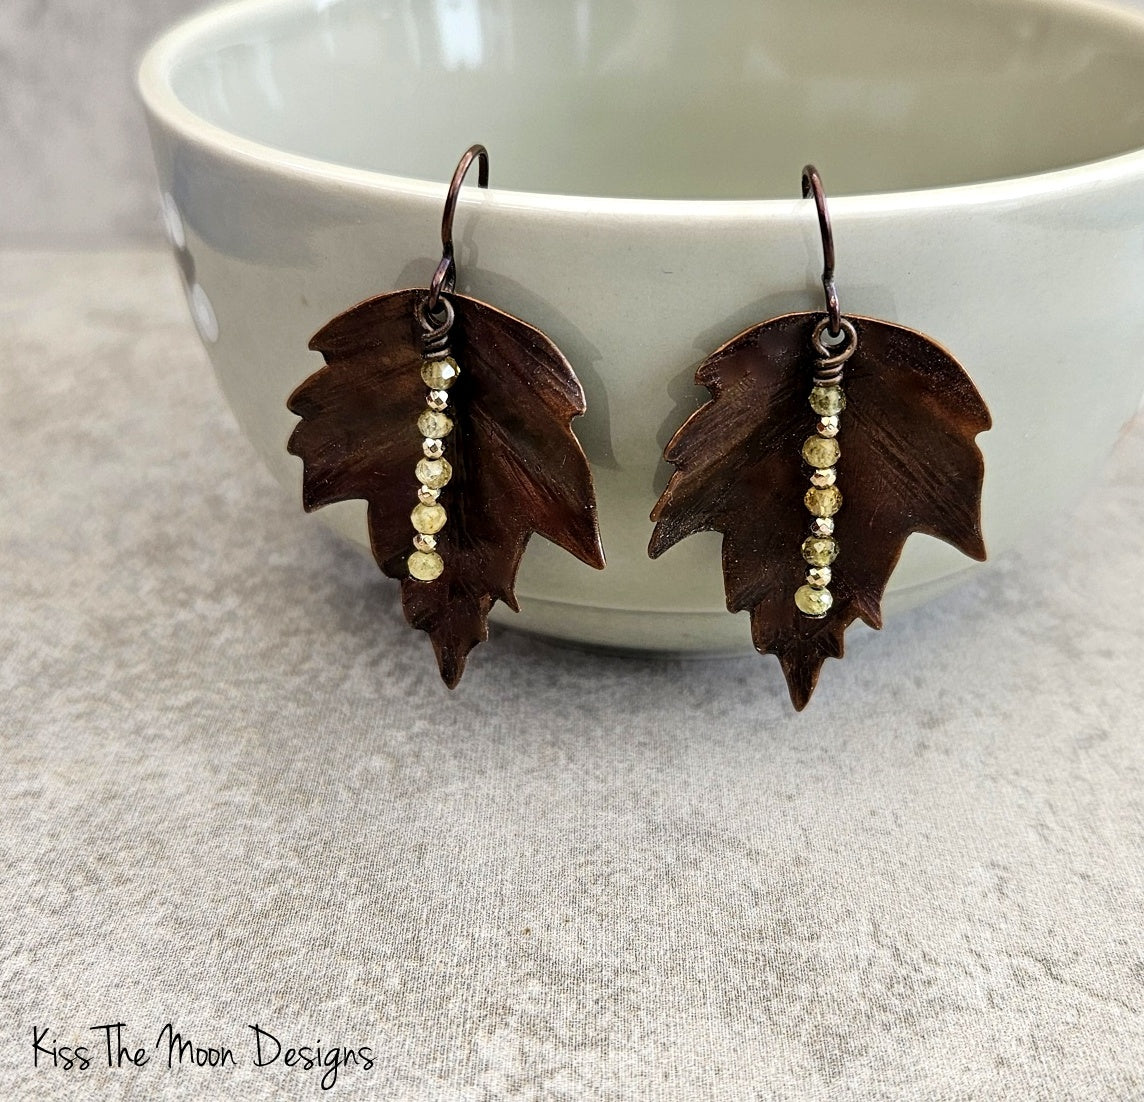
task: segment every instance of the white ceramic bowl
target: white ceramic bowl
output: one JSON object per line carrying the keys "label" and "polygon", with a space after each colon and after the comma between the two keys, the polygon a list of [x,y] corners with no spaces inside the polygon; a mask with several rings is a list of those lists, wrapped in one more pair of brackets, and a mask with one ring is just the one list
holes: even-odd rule
{"label": "white ceramic bowl", "polygon": [[[717,534],[694,536],[655,562],[648,560],[649,512],[670,471],[660,453],[674,430],[707,396],[692,383],[695,363],[742,328],[782,312],[821,309],[820,248],[813,205],[798,198],[802,163],[817,163],[832,201],[842,309],[918,328],[952,350],[991,405],[996,427],[980,440],[987,459],[983,525],[991,554],[1033,539],[1083,491],[1144,389],[1144,92],[1144,19],[1072,0],[768,0],[545,0],[250,0],[200,14],[157,41],[139,71],[167,217],[194,315],[229,403],[265,462],[300,503],[301,463],[284,450],[294,420],[284,406],[291,389],[322,362],[306,343],[326,320],[367,295],[427,283],[436,262],[443,187],[461,151],[477,140],[490,147],[493,191],[466,188],[457,215],[459,287],[543,329],[567,355],[585,386],[589,413],[574,424],[594,469],[608,569],[599,574],[536,537],[519,573],[520,617],[500,609],[503,621],[551,636],[625,648],[698,651],[749,648],[747,622],[725,612]],[[944,544],[918,535],[909,541],[888,595],[888,612],[941,590],[972,564]],[[364,505],[355,501],[316,514],[364,547]]]}

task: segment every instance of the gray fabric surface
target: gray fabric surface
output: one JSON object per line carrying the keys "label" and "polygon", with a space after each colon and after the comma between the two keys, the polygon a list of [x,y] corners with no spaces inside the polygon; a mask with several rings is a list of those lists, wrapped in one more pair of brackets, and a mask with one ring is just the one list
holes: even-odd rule
{"label": "gray fabric surface", "polygon": [[[1094,493],[1074,519],[1050,519],[1027,557],[993,564],[956,593],[890,623],[829,668],[808,712],[793,716],[772,660],[652,661],[570,652],[503,630],[476,652],[456,694],[440,687],[425,638],[404,627],[392,584],[300,510],[260,468],[226,412],[192,332],[170,260],[164,253],[43,254],[0,253],[0,517],[3,599],[0,609],[0,853],[3,858],[0,1095],[23,1099],[1100,1099],[1144,1098],[1144,822],[1142,818],[1140,549],[1144,541],[1144,430],[1128,431]],[[252,1065],[254,1022],[290,1045],[370,1046],[374,1066],[344,1068],[324,1095],[318,1070]],[[230,1045],[236,1066],[168,1068],[157,1035],[167,1021],[200,1044]],[[91,1047],[91,1068],[33,1067],[32,1027],[49,1027],[48,1043]],[[96,1025],[117,1022],[148,1065],[108,1069]]]}

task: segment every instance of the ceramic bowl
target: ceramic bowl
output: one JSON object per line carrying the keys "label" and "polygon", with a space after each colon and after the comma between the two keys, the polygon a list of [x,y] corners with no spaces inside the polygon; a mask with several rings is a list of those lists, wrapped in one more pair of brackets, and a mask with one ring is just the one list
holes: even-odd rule
{"label": "ceramic bowl", "polygon": [[[704,533],[649,561],[650,510],[670,472],[661,451],[677,426],[707,397],[692,381],[696,362],[742,329],[782,312],[822,309],[820,242],[813,204],[798,197],[802,164],[816,162],[831,198],[842,309],[920,329],[956,354],[990,405],[996,427],[980,439],[986,458],[984,529],[991,556],[1043,539],[1047,525],[1082,494],[1144,389],[1144,150],[1144,20],[1129,13],[1066,0],[851,0],[709,0],[546,0],[252,0],[215,9],[179,25],[150,48],[139,70],[166,215],[196,323],[239,423],[276,477],[300,503],[301,463],[284,449],[294,421],[284,404],[293,387],[322,363],[307,341],[330,318],[366,296],[428,282],[439,256],[438,229],[446,181],[463,149],[479,140],[490,148],[493,190],[465,189],[457,214],[459,288],[543,329],[565,353],[585,386],[589,412],[574,424],[593,468],[608,568],[600,574],[535,537],[517,580],[521,614],[497,608],[502,621],[553,637],[624,648],[702,652],[749,648],[747,618],[725,612],[717,534]],[[887,613],[924,600],[977,567],[940,541],[913,536],[887,594]],[[352,501],[314,514],[365,547],[364,504]]]}

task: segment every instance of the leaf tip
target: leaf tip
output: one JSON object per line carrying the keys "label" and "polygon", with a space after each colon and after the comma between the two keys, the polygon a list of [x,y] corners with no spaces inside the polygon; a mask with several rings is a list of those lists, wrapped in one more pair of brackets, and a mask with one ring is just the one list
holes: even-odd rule
{"label": "leaf tip", "polygon": [[780,662],[786,682],[791,702],[796,711],[802,712],[808,704],[816,688],[823,661],[823,658],[810,659],[805,655],[796,653],[792,656],[780,656]]}
{"label": "leaf tip", "polygon": [[593,509],[593,514],[591,526],[580,538],[563,545],[580,561],[593,568],[599,570],[605,569],[606,561],[598,526]]}
{"label": "leaf tip", "polygon": [[[879,600],[864,594],[859,594],[854,597],[854,603],[853,607],[859,618],[874,630],[880,630],[883,626],[883,618]],[[836,657],[842,657],[841,650]]]}
{"label": "leaf tip", "polygon": [[448,689],[453,690],[457,687],[465,670],[468,651],[445,645],[438,645],[434,639],[433,643],[441,678]]}
{"label": "leaf tip", "polygon": [[[677,541],[658,520],[649,541],[647,552],[650,559],[656,559],[673,546]],[[653,515],[653,521],[657,518]]]}

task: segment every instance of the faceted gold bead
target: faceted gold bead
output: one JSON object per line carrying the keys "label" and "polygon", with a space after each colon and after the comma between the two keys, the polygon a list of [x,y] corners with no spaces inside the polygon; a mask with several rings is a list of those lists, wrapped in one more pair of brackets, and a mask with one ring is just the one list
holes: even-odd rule
{"label": "faceted gold bead", "polygon": [[815,566],[808,569],[806,577],[807,584],[816,589],[824,589],[831,582],[832,572],[830,566],[823,566],[819,567]]}
{"label": "faceted gold bead", "polygon": [[422,459],[416,464],[415,472],[417,479],[424,485],[434,489],[439,489],[448,484],[452,476],[452,468],[448,460],[440,459]]}
{"label": "faceted gold bead", "polygon": [[451,357],[437,360],[427,360],[422,363],[421,376],[426,386],[433,390],[446,390],[451,387],[460,373],[457,363]]}
{"label": "faceted gold bead", "polygon": [[418,428],[423,437],[431,439],[441,439],[449,435],[453,428],[453,422],[446,414],[429,409],[425,409],[420,415],[417,422]]}
{"label": "faceted gold bead", "polygon": [[837,436],[840,428],[839,419],[836,415],[822,416],[817,423],[816,428],[816,432],[821,436],[827,438],[833,438]]}
{"label": "faceted gold bead", "polygon": [[837,440],[814,435],[807,438],[802,447],[802,455],[805,461],[812,467],[820,469],[829,468],[835,465],[842,454]]}
{"label": "faceted gold bead", "polygon": [[817,517],[829,517],[838,512],[842,504],[842,494],[835,485],[831,487],[822,488],[813,487],[807,490],[804,496],[804,501],[807,509]]}
{"label": "faceted gold bead", "polygon": [[442,440],[433,438],[424,438],[422,446],[424,456],[429,459],[440,459],[444,453],[444,445]]}
{"label": "faceted gold bead", "polygon": [[414,528],[419,532],[426,534],[435,534],[443,528],[446,522],[447,516],[445,509],[438,504],[429,505],[417,504],[410,515]]}
{"label": "faceted gold bead", "polygon": [[418,533],[414,536],[413,543],[414,547],[419,551],[427,552],[436,550],[436,538],[432,535]]}
{"label": "faceted gold bead", "polygon": [[426,400],[427,406],[431,409],[437,411],[443,411],[447,408],[448,402],[448,393],[444,390],[430,390],[427,395]]}
{"label": "faceted gold bead", "polygon": [[407,564],[411,577],[423,581],[432,581],[439,577],[443,571],[444,565],[441,556],[432,551],[416,551],[408,557]]}
{"label": "faceted gold bead", "polygon": [[818,537],[828,537],[832,535],[834,531],[834,521],[828,517],[817,517],[812,521],[811,528],[812,535]]}
{"label": "faceted gold bead", "polygon": [[827,566],[834,562],[838,555],[840,549],[837,541],[829,537],[824,538],[812,536],[804,540],[801,547],[803,557],[806,562],[813,566]]}
{"label": "faceted gold bead", "polygon": [[795,592],[794,598],[797,608],[806,615],[816,617],[824,616],[833,604],[833,597],[827,588],[815,588],[809,585],[804,585]]}
{"label": "faceted gold bead", "polygon": [[440,490],[423,485],[421,485],[417,491],[418,500],[421,504],[430,505],[435,504],[439,498]]}
{"label": "faceted gold bead", "polygon": [[816,387],[812,388],[809,399],[810,405],[814,412],[824,416],[834,416],[846,409],[846,401],[844,393],[839,386],[832,387]]}
{"label": "faceted gold bead", "polygon": [[810,480],[813,486],[820,487],[827,487],[832,486],[836,483],[837,475],[836,467],[815,470],[811,476]]}

